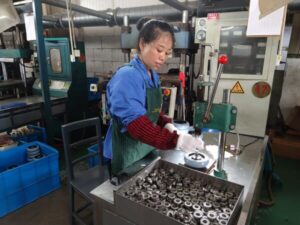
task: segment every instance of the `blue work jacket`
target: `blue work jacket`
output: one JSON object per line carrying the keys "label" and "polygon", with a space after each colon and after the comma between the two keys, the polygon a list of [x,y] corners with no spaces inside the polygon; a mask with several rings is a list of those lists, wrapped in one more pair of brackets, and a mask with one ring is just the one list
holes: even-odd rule
{"label": "blue work jacket", "polygon": [[[152,76],[151,80],[144,65],[137,54],[131,61],[129,65],[125,65],[121,67],[117,70],[112,78],[109,82],[106,89],[107,107],[108,112],[110,116],[116,119],[119,123],[123,125],[121,132],[126,132],[128,124],[141,116],[146,114],[147,109],[146,100],[146,88],[158,88],[160,85],[158,74],[153,70],[151,70]],[[112,157],[112,121],[111,121],[105,138],[104,145],[104,157],[111,159]]]}

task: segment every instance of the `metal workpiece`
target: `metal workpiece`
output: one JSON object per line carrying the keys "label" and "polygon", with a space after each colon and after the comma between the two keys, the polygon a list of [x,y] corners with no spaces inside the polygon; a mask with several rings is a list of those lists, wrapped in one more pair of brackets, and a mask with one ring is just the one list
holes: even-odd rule
{"label": "metal workpiece", "polygon": [[[152,216],[158,219],[165,219],[168,224],[219,224],[217,218],[224,220],[228,224],[232,224],[234,219],[230,215],[237,215],[240,208],[243,191],[243,187],[239,185],[215,178],[205,174],[199,173],[193,170],[158,159],[137,175],[124,184],[120,189],[115,192],[115,197],[117,212],[137,224],[145,224],[141,220],[138,215],[146,215],[152,218]],[[234,201],[234,205],[230,204]]]}
{"label": "metal workpiece", "polygon": [[221,132],[220,139],[220,143],[218,155],[217,166],[217,171],[222,172],[224,167],[224,162],[225,148],[226,138],[226,134],[225,132]]}
{"label": "metal workpiece", "polygon": [[210,222],[208,218],[207,217],[203,217],[200,219],[200,223],[198,224],[203,225],[210,225]]}
{"label": "metal workpiece", "polygon": [[[223,225],[228,224],[249,225],[258,200],[264,157],[264,152],[268,138],[266,137],[243,149],[241,154],[224,160],[224,167],[228,176],[228,181],[224,181],[220,179],[213,177],[213,173],[209,175],[177,165],[184,165],[184,153],[180,151],[160,151],[161,158],[173,164],[169,167],[165,167],[155,175],[154,170],[156,169],[152,164],[135,176],[128,182],[116,187],[108,181],[96,188],[92,192],[96,205],[97,217],[95,223],[101,225],[109,225],[113,224],[124,225],[151,225],[155,224],[174,225],[181,225],[185,223],[174,218],[179,216],[175,213],[184,211],[194,212],[201,211],[202,217],[207,218],[207,213],[214,210],[217,214],[217,218],[209,224],[219,224]],[[165,180],[155,180],[159,194],[152,190],[152,193],[158,194],[160,203],[156,204],[157,209],[146,206],[141,202],[128,199],[118,193],[125,190],[131,185],[140,182],[139,185],[143,185],[147,176],[153,178],[150,174],[157,178],[161,176],[167,176],[170,170],[173,175],[176,186],[171,185]],[[187,209],[184,200],[181,207],[177,207],[168,200],[169,193],[174,202],[175,197],[182,200],[185,195],[192,199],[188,201],[186,201],[188,206],[190,201],[193,207],[189,210]],[[241,146],[252,142],[257,138],[241,135],[240,138]],[[215,136],[204,134],[203,139],[207,145],[215,144]],[[227,133],[227,139],[228,143],[234,143],[236,140],[236,134]],[[203,209],[203,201],[211,202],[212,208],[206,212]],[[244,185],[242,198],[242,194],[238,195],[235,188],[240,188],[240,185]],[[195,213],[192,213],[193,217],[191,224],[200,224],[200,220],[195,220]],[[188,190],[184,185],[183,178],[187,177],[186,182],[190,182],[190,186]],[[226,214],[228,208],[233,210],[231,214]],[[215,198],[215,203],[206,198]],[[237,210],[240,205],[242,206],[241,211]],[[197,198],[194,195],[196,190]],[[136,189],[140,192],[143,190]]]}
{"label": "metal workpiece", "polygon": [[184,159],[186,165],[192,168],[206,168],[210,161],[210,159],[204,152],[196,151],[198,152],[187,153],[185,154]]}

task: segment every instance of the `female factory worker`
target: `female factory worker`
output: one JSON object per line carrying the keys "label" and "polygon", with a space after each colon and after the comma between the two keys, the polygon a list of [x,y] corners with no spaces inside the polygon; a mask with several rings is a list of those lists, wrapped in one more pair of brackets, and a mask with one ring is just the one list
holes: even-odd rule
{"label": "female factory worker", "polygon": [[161,20],[149,20],[143,19],[138,22],[137,27],[140,31],[138,39],[138,52],[134,57],[129,64],[118,69],[108,84],[106,89],[107,99],[107,108],[112,118],[104,143],[104,157],[111,159],[112,173],[116,175],[123,169],[142,158],[156,148],[161,150],[177,148],[187,152],[203,147],[203,141],[188,134],[178,134],[170,123],[164,128],[167,122],[172,121],[160,114],[161,102],[161,92],[158,74],[154,71],[164,64],[167,58],[171,53],[175,41],[172,27],[167,23]]}

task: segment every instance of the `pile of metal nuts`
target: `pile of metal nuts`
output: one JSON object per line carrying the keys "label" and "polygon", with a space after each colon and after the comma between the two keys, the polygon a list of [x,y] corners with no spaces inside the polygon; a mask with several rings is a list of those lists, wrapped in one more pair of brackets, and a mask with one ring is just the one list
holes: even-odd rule
{"label": "pile of metal nuts", "polygon": [[135,202],[142,204],[170,217],[184,224],[199,225],[213,225],[218,224],[223,225],[227,224],[238,198],[237,194],[231,191],[225,190],[220,190],[214,187],[213,184],[205,184],[200,180],[181,175],[172,168],[168,169],[159,168],[153,170],[145,177],[138,177],[135,183],[133,183],[121,194],[125,197]]}

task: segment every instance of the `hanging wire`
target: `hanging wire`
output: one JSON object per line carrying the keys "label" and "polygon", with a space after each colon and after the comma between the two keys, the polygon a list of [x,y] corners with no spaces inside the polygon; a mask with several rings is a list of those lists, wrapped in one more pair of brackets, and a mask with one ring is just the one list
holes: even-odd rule
{"label": "hanging wire", "polygon": [[66,0],[67,15],[68,19],[68,26],[69,30],[70,42],[71,46],[72,56],[74,56],[74,49],[73,42],[72,31],[70,17],[70,10],[69,8],[70,0]]}
{"label": "hanging wire", "polygon": [[71,23],[71,28],[73,40],[73,44],[75,49],[77,49],[76,42],[75,32],[74,23],[74,18],[73,20],[74,16],[74,12],[72,10]]}

